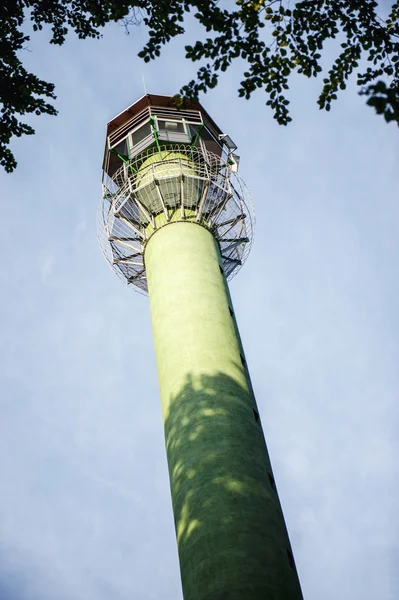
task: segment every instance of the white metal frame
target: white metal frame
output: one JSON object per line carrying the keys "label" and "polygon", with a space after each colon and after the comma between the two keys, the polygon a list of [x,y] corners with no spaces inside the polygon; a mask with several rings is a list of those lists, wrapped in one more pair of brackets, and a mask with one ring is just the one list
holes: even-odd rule
{"label": "white metal frame", "polygon": [[[242,180],[220,157],[204,150],[183,144],[170,146],[162,149],[161,155],[155,147],[149,148],[131,159],[118,170],[112,178],[105,176],[102,199],[99,210],[98,231],[101,246],[108,262],[120,278],[143,292],[147,292],[147,285],[144,261],[144,250],[149,237],[161,227],[168,226],[176,221],[188,221],[205,227],[212,232],[220,247],[223,268],[228,280],[238,272],[248,255],[254,238],[254,211],[250,196]],[[145,161],[158,154],[160,159],[145,165]]]}

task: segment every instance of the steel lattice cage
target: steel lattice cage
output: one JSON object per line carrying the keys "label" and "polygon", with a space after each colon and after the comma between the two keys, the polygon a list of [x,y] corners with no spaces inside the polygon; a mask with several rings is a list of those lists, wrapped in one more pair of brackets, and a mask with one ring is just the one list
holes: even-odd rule
{"label": "steel lattice cage", "polygon": [[250,195],[243,181],[232,169],[228,161],[203,149],[184,144],[161,148],[151,147],[130,160],[126,160],[111,178],[105,174],[103,185],[103,194],[98,213],[98,234],[101,247],[108,262],[120,278],[143,292],[148,292],[144,260],[144,252],[147,241],[158,229],[177,221],[189,221],[205,227],[210,230],[219,244],[223,269],[226,277],[229,281],[239,270],[249,254],[254,236],[254,211]]}

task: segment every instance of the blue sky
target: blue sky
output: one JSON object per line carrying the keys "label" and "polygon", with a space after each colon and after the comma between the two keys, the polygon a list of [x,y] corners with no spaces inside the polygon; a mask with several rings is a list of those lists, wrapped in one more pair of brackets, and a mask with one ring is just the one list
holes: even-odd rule
{"label": "blue sky", "polygon": [[[158,61],[146,66],[136,56],[145,40],[144,28],[134,29],[129,37],[116,25],[107,27],[102,41],[69,39],[62,48],[48,47],[46,33],[34,36],[25,55],[26,65],[41,77],[56,84],[58,116],[34,119],[37,135],[14,142],[19,166],[13,175],[0,174],[2,225],[0,244],[2,258],[0,435],[0,597],[9,600],[148,600],[181,598],[148,300],[120,283],[103,260],[96,238],[96,212],[101,193],[101,163],[107,122],[143,94],[143,74],[149,92],[173,95],[194,73],[193,65],[182,59],[183,39],[169,44]],[[290,93],[294,121],[287,129],[275,125],[261,92],[248,102],[238,98],[236,91],[244,65],[237,63],[213,92],[201,98],[207,110],[237,144],[241,155],[240,172],[253,197],[257,216],[256,240],[248,262],[230,286],[305,598],[309,600],[392,600],[399,597],[398,492],[398,442],[399,226],[398,185],[399,140],[397,127],[375,116],[351,85],[328,114],[319,111],[315,101],[320,81],[294,80]]]}

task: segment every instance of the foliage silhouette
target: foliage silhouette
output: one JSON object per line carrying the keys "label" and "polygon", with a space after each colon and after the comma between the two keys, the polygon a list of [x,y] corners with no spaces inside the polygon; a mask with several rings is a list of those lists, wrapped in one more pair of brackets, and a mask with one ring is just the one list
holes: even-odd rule
{"label": "foliage silhouette", "polygon": [[[186,16],[189,12],[211,36],[186,46],[186,58],[201,62],[197,77],[184,86],[176,97],[177,105],[216,86],[220,73],[226,71],[236,59],[241,58],[249,65],[239,88],[239,95],[248,99],[257,88],[264,88],[268,98],[266,102],[279,124],[285,125],[291,121],[286,93],[289,88],[289,77],[296,72],[308,78],[316,77],[322,72],[321,55],[327,40],[339,38],[340,46],[337,58],[324,79],[318,102],[320,108],[329,111],[340,90],[344,90],[349,77],[356,71],[360,93],[368,97],[367,103],[388,121],[399,121],[399,0],[391,1],[389,16],[384,21],[377,12],[378,4],[373,0],[303,0],[295,2],[288,0],[236,0],[232,8],[221,8],[216,0],[86,0],[3,0],[0,6],[0,101],[1,107],[0,128],[0,163],[8,173],[15,169],[17,162],[9,147],[12,137],[34,133],[34,128],[18,119],[28,113],[56,115],[56,109],[45,99],[55,99],[54,85],[25,70],[20,55],[30,38],[24,33],[23,24],[28,18],[36,31],[49,24],[52,31],[51,44],[62,45],[70,28],[82,39],[101,37],[101,28],[110,21],[122,21],[129,33],[131,26],[142,22],[148,29],[149,41],[138,55],[147,62],[159,56],[162,47],[175,37],[185,32],[183,25]],[[363,57],[370,63],[366,70],[359,63]]]}

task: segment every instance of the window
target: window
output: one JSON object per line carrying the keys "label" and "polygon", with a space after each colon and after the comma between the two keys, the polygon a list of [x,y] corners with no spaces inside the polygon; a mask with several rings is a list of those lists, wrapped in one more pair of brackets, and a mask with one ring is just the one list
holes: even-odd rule
{"label": "window", "polygon": [[246,367],[247,365],[246,366],[246,361],[243,355],[240,352],[240,356],[241,360],[243,366]]}
{"label": "window", "polygon": [[[192,144],[197,136],[198,132],[202,130],[203,126],[202,125],[192,124],[188,124],[189,132]],[[199,140],[198,140],[196,145],[198,146],[199,144]]]}
{"label": "window", "polygon": [[220,143],[213,137],[205,126],[200,133],[200,138],[205,149],[221,157],[222,152],[222,148]]}
{"label": "window", "polygon": [[190,143],[190,138],[183,121],[174,121],[162,120],[158,119],[158,137],[160,141],[172,142]]}
{"label": "window", "polygon": [[127,144],[127,139],[124,139],[124,140],[120,142],[115,146],[112,149],[113,152],[120,155],[124,157],[127,157],[128,155]]}
{"label": "window", "polygon": [[126,161],[129,157],[129,152],[126,138],[114,146],[109,149],[108,164],[106,170],[109,176],[112,177],[118,169],[122,166],[123,162],[120,157],[121,156]]}
{"label": "window", "polygon": [[231,307],[229,305],[229,311],[232,318],[234,318],[234,313]]}
{"label": "window", "polygon": [[152,133],[150,124],[151,123],[147,122],[138,129],[132,132],[132,140],[133,146],[134,146],[138,145],[141,141],[147,137]]}
{"label": "window", "polygon": [[173,133],[186,133],[183,122],[171,121],[158,120],[158,125],[159,131],[167,131]]}
{"label": "window", "polygon": [[219,265],[219,269],[221,274],[224,275],[224,271],[221,265]]}

